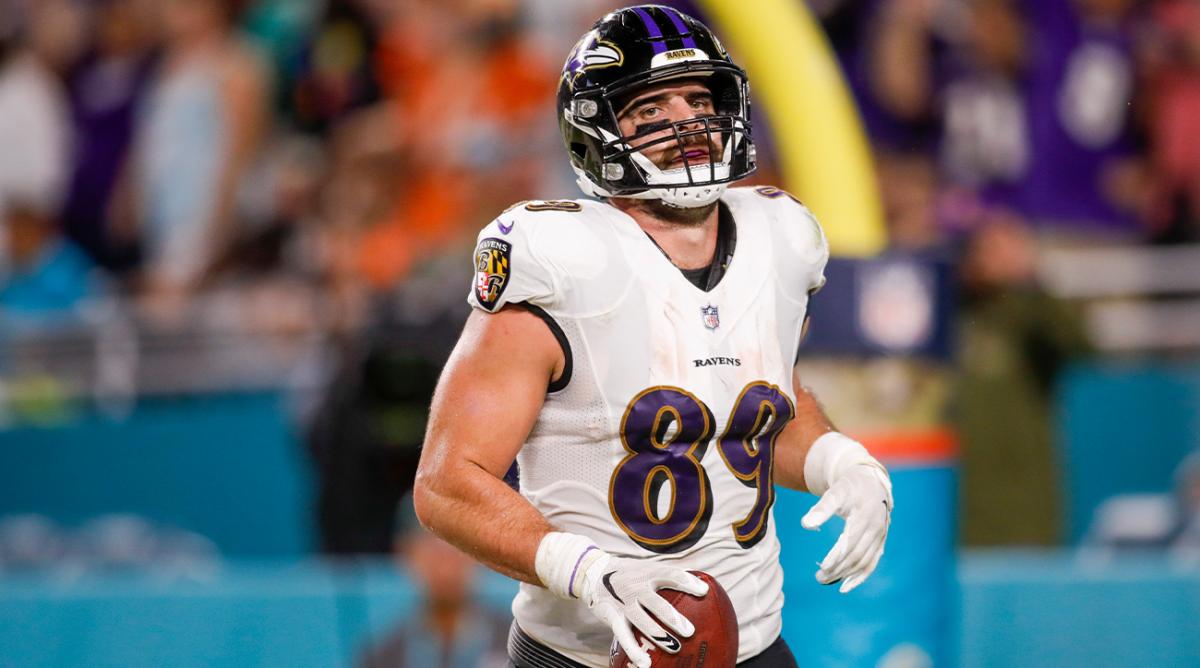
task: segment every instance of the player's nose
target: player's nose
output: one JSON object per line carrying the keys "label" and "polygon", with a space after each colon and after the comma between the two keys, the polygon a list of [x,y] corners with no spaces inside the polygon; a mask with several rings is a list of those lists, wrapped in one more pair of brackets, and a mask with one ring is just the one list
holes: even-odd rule
{"label": "player's nose", "polygon": [[669,99],[667,112],[670,118],[673,122],[689,120],[698,117],[700,114],[696,111],[685,97],[681,95],[676,95]]}

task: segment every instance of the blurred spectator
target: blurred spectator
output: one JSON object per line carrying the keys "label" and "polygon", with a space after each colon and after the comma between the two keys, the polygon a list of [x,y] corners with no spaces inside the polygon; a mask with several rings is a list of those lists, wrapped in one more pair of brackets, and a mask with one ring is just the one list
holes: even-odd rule
{"label": "blurred spectator", "polygon": [[294,66],[297,54],[303,51],[322,12],[329,3],[325,0],[319,2],[312,0],[252,0],[243,13],[241,24],[246,33],[270,61],[272,77],[277,86],[274,98],[279,111],[285,116],[292,106],[286,92],[290,72]]}
{"label": "blurred spectator", "polygon": [[236,186],[255,152],[266,122],[266,84],[263,63],[231,29],[241,3],[236,0],[165,0],[161,5],[165,42],[163,60],[140,123],[133,184],[146,259],[147,286],[152,294],[172,300],[190,291],[236,230],[234,199]]}
{"label": "blurred spectator", "polygon": [[961,30],[961,13],[952,11],[953,7],[937,0],[822,0],[821,5],[834,5],[826,20],[843,41],[837,50],[859,104],[868,132],[884,157],[892,153],[933,154],[940,132],[939,89],[944,83],[948,47]]}
{"label": "blurred spectator", "polygon": [[5,212],[3,231],[8,237],[11,266],[6,276],[0,279],[0,315],[30,322],[67,314],[89,297],[100,293],[102,284],[95,273],[93,264],[83,252],[59,234],[51,218],[44,211],[10,204]]}
{"label": "blurred spectator", "polygon": [[87,3],[76,0],[17,0],[21,14],[26,15],[25,38],[28,47],[33,54],[59,77],[65,76],[88,44]]}
{"label": "blurred spectator", "polygon": [[1058,545],[1063,540],[1060,483],[1062,477],[1054,444],[1051,410],[1053,386],[1065,362],[1089,350],[1077,312],[1046,294],[1034,282],[1035,239],[1020,219],[992,212],[970,240],[964,256],[962,274],[964,295],[959,320],[959,387],[955,394],[958,426],[961,442],[961,538],[966,545]]}
{"label": "blurred spectator", "polygon": [[408,572],[420,591],[421,599],[414,618],[407,620],[393,630],[359,661],[360,668],[501,668],[510,665],[506,649],[509,623],[508,616],[481,609],[475,599],[475,582],[479,568],[473,559],[421,527],[417,522],[411,506],[411,497],[406,497],[398,512],[398,526],[393,547],[399,565]]}
{"label": "blurred spectator", "polygon": [[396,106],[398,155],[405,167],[392,186],[399,194],[390,210],[365,236],[361,261],[367,277],[378,289],[392,286],[413,267],[413,261],[472,235],[483,217],[534,193],[547,168],[542,147],[553,144],[553,125],[537,123],[552,98],[555,67],[524,39],[527,30],[521,4],[513,0],[458,0],[450,3],[419,2],[392,17],[381,45],[380,59],[384,90]]}
{"label": "blurred spectator", "polygon": [[0,27],[0,146],[5,147],[0,153],[0,235],[3,235],[7,269],[0,276],[0,306],[7,316],[37,316],[69,310],[79,303],[92,289],[90,261],[76,248],[60,236],[55,216],[60,204],[66,175],[69,146],[66,103],[58,81],[39,53],[29,45],[31,35],[22,31],[21,16],[8,6],[4,20],[11,22]]}
{"label": "blurred spectator", "polygon": [[302,334],[323,326],[328,321],[320,307],[328,271],[323,253],[323,223],[316,214],[317,200],[327,167],[324,145],[316,139],[297,134],[278,137],[271,141],[239,185],[238,208],[240,215],[239,227],[227,245],[216,254],[199,286],[206,294],[219,295],[230,306],[231,330],[279,334]]}
{"label": "blurred spectator", "polygon": [[931,256],[941,256],[950,252],[944,232],[939,223],[938,202],[940,183],[935,162],[931,157],[914,152],[881,155],[876,164],[880,192],[891,248]]}
{"label": "blurred spectator", "polygon": [[1025,91],[1029,51],[1029,32],[1025,18],[1012,0],[971,0],[967,5],[966,26],[949,59],[947,78],[940,91],[942,130],[939,152],[943,174],[951,184],[973,190],[985,203],[1022,210],[1021,186],[1029,168],[1031,151]]}
{"label": "blurred spectator", "polygon": [[323,552],[334,554],[381,553],[389,551],[398,500],[411,489],[424,436],[427,413],[440,367],[448,354],[430,347],[433,341],[452,339],[451,331],[434,328],[407,333],[396,327],[381,326],[369,329],[343,351],[337,373],[325,393],[306,436],[318,473],[317,514]]}
{"label": "blurred spectator", "polygon": [[[328,287],[336,309],[332,319],[338,332],[357,332],[369,318],[368,308],[373,296],[362,265],[363,239],[368,229],[388,212],[394,194],[390,189],[392,175],[386,167],[395,162],[383,159],[338,159],[335,155],[326,181],[322,186],[315,213],[319,222],[317,248],[323,268],[327,273]],[[344,149],[335,141],[333,149]]]}
{"label": "blurred spectator", "polygon": [[38,212],[41,216],[52,217],[59,205],[66,177],[67,158],[69,150],[68,119],[65,98],[59,82],[43,59],[27,45],[27,36],[22,31],[22,15],[6,6],[0,22],[0,146],[5,147],[0,153],[0,210],[10,210],[15,207]]}
{"label": "blurred spectator", "polygon": [[[468,314],[461,297],[462,254],[448,253],[428,260],[398,288],[387,295],[375,295],[363,303],[364,312],[352,330],[343,331],[338,366],[322,396],[305,437],[318,472],[318,520],[322,551],[334,554],[377,553],[388,551],[396,521],[397,500],[410,491],[424,437],[428,408],[439,373]],[[341,187],[363,184],[363,179],[345,179]],[[336,210],[354,216],[350,206]]]}
{"label": "blurred spectator", "polygon": [[324,134],[335,124],[354,111],[374,104],[380,100],[379,82],[375,64],[375,55],[379,38],[377,20],[364,8],[365,0],[329,0],[307,41],[287,65],[286,109],[299,130]]}
{"label": "blurred spectator", "polygon": [[880,0],[859,19],[865,25],[856,31],[865,43],[852,53],[847,64],[868,128],[878,149],[877,164],[881,193],[893,245],[906,250],[928,251],[942,248],[946,232],[962,231],[963,219],[974,219],[984,207],[996,205],[1018,210],[1023,208],[1022,184],[1027,173],[1031,148],[1025,94],[1027,26],[1017,6],[1009,0],[969,0],[960,4],[933,0]]}
{"label": "blurred spectator", "polygon": [[1150,148],[1149,158],[1152,196],[1146,212],[1154,239],[1161,242],[1200,242],[1200,114],[1195,113],[1200,107],[1200,4],[1190,0],[1157,0],[1153,5],[1141,51],[1142,76],[1146,84],[1145,122]]}
{"label": "blurred spectator", "polygon": [[1028,41],[1028,98],[1032,154],[1024,184],[1026,213],[1039,221],[1129,232],[1134,229],[1132,211],[1123,210],[1119,179],[1131,168],[1134,154],[1132,115],[1135,86],[1131,13],[1136,0],[1039,0],[1024,3],[1031,28]]}
{"label": "blurred spectator", "polygon": [[101,265],[118,272],[132,268],[136,260],[136,243],[131,229],[112,230],[109,216],[117,183],[124,170],[132,141],[137,107],[142,103],[152,75],[155,61],[152,49],[152,36],[142,0],[98,0],[94,5],[93,24],[94,45],[70,73],[68,80],[76,146],[68,192],[61,216],[64,233]]}
{"label": "blurred spectator", "polygon": [[328,159],[324,144],[315,138],[299,134],[289,134],[275,137],[265,146],[253,168],[249,170],[239,189],[238,206],[242,219],[242,228],[222,265],[220,260],[211,273],[219,276],[221,271],[232,269],[261,274],[292,271],[303,272],[314,271],[309,257],[288,257],[293,250],[285,244],[304,229],[315,224],[320,189],[327,175]]}
{"label": "blurred spectator", "polygon": [[880,162],[890,162],[893,152],[925,152],[931,136],[938,136],[937,151],[944,184],[954,200],[977,199],[979,206],[999,206],[1021,212],[1036,224],[1068,224],[1129,230],[1136,168],[1131,106],[1134,95],[1131,0],[972,0],[958,4],[933,0],[882,0],[871,21],[865,57],[852,61],[868,126],[881,149]]}
{"label": "blurred spectator", "polygon": [[420,0],[399,11],[387,3],[362,3],[360,16],[383,22],[375,58],[386,101],[342,115],[330,130],[330,174],[319,200],[322,246],[343,321],[362,332],[352,335],[338,373],[309,432],[309,442],[321,472],[319,510],[323,549],[335,553],[376,552],[386,549],[395,502],[411,481],[436,373],[448,353],[439,342],[452,339],[465,316],[460,294],[453,295],[453,310],[427,303],[428,312],[415,314],[404,306],[413,291],[442,292],[422,286],[420,275],[439,272],[440,259],[450,255],[458,268],[483,218],[533,193],[547,166],[541,146],[547,139],[557,145],[553,123],[538,124],[553,93],[553,69],[529,43],[521,4],[510,0],[455,0],[446,4]]}

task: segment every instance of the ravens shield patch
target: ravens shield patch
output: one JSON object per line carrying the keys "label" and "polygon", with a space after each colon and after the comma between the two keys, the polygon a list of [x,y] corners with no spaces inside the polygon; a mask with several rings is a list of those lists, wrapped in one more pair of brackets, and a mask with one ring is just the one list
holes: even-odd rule
{"label": "ravens shield patch", "polygon": [[512,247],[510,243],[496,238],[485,238],[479,242],[475,255],[476,272],[474,289],[477,300],[486,309],[493,310],[498,303],[504,290],[507,286],[510,273],[511,251]]}

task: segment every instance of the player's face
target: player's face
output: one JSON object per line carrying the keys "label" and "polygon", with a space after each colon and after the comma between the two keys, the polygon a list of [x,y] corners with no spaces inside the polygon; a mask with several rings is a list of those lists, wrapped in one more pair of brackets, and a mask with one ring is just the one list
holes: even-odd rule
{"label": "player's face", "polygon": [[[715,115],[712,92],[704,85],[696,81],[677,81],[650,86],[636,94],[618,110],[618,122],[622,135],[628,137],[655,125],[666,124]],[[718,132],[701,132],[683,137],[682,143],[674,141],[654,142],[673,135],[673,130],[668,126],[636,141],[637,146],[649,145],[640,152],[660,169],[665,170],[709,164],[710,156],[719,157],[723,140]],[[681,125],[680,132],[705,128],[703,123]]]}

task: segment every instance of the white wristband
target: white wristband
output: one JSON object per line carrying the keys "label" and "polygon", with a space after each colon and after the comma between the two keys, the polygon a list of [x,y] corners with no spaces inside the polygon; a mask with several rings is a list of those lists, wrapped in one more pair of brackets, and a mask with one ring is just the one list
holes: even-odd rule
{"label": "white wristband", "polygon": [[890,489],[890,481],[886,473],[886,468],[877,460],[858,442],[836,431],[824,433],[814,441],[806,456],[804,471],[806,485],[813,494],[820,496],[842,475],[852,467],[858,465],[867,465],[879,469]]}
{"label": "white wristband", "polygon": [[535,571],[546,588],[556,595],[565,599],[578,598],[582,596],[584,576],[592,565],[599,560],[608,558],[610,555],[596,546],[592,540],[581,535],[562,532],[550,532],[544,536],[539,544],[535,560]]}

